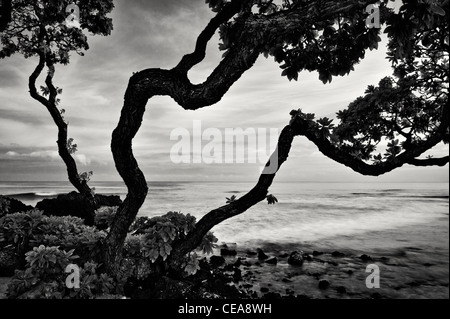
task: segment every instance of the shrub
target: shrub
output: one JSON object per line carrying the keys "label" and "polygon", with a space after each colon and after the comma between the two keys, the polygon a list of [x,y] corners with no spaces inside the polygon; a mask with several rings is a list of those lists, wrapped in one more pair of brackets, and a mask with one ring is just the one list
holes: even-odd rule
{"label": "shrub", "polygon": [[42,213],[38,211],[32,211],[28,213],[17,213],[9,215],[0,218],[0,247],[4,247],[9,245],[13,245],[19,253],[24,253],[30,249],[29,244],[30,241],[38,231],[39,226],[44,222]]}
{"label": "shrub", "polygon": [[118,208],[119,207],[102,207],[96,211],[94,225],[100,230],[107,230],[111,225]]}
{"label": "shrub", "polygon": [[[64,273],[65,269],[73,260],[79,257],[73,255],[73,250],[67,252],[59,249],[59,247],[47,247],[42,245],[34,248],[31,252],[26,253],[26,260],[27,262],[25,270],[17,270],[10,283],[8,286],[8,293],[9,297],[15,297],[39,285],[41,286],[41,289],[47,297],[50,291],[54,292],[63,290],[62,284],[65,283]],[[40,292],[36,293],[39,297]]]}
{"label": "shrub", "polygon": [[[134,235],[127,238],[124,248],[125,254],[130,257],[139,255],[149,260],[154,264],[158,262],[165,262],[172,250],[172,243],[176,240],[183,240],[186,236],[195,226],[196,218],[188,214],[186,215],[175,212],[170,212],[163,216],[151,218],[145,217],[139,217],[130,228]],[[186,256],[186,260],[182,270],[188,275],[192,275],[196,273],[199,268],[197,254],[193,253]],[[216,246],[217,238],[210,232],[204,237],[202,242],[198,249],[207,254],[212,253]]]}
{"label": "shrub", "polygon": [[8,287],[7,293],[10,298],[15,298],[25,293],[29,298],[40,299],[90,299],[103,294],[115,294],[121,291],[121,286],[114,279],[103,273],[98,273],[99,265],[93,262],[86,262],[80,270],[80,288],[70,289],[66,286],[66,279],[68,275],[65,272],[66,267],[79,257],[74,255],[72,250],[67,252],[57,247],[48,247],[41,245],[26,254],[27,264],[25,270],[17,270]]}
{"label": "shrub", "polygon": [[75,249],[77,254],[84,259],[89,259],[92,255],[97,244],[107,236],[105,232],[97,230],[96,228],[84,225],[83,220],[79,218],[70,216],[61,217],[51,216],[44,216],[42,212],[37,211],[33,211],[29,213],[17,213],[0,218],[0,247],[4,247],[9,245],[13,245],[19,254],[23,254],[41,245],[53,247],[60,247],[67,250]]}

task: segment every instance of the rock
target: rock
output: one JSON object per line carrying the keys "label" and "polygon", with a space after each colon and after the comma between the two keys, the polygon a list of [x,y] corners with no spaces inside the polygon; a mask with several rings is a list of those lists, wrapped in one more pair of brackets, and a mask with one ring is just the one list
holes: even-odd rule
{"label": "rock", "polygon": [[210,258],[210,262],[213,267],[217,267],[222,266],[225,262],[225,261],[224,257],[220,256],[211,256]]}
{"label": "rock", "polygon": [[304,260],[303,257],[303,252],[300,252],[296,251],[292,253],[291,254],[288,259],[288,262],[290,265],[299,266],[303,265]]}
{"label": "rock", "polygon": [[345,257],[345,254],[337,251],[334,251],[331,255],[334,257]]}
{"label": "rock", "polygon": [[242,276],[242,273],[240,269],[238,268],[237,267],[234,271],[233,276],[233,280],[236,284],[237,283],[243,280]]}
{"label": "rock", "polygon": [[43,211],[44,215],[51,216],[49,215],[58,216],[71,216],[78,217],[84,220],[86,225],[90,226],[94,226],[95,216],[95,209],[84,196],[76,192],[72,192],[66,195],[60,195],[55,199],[45,199],[37,204],[36,207],[38,210]]}
{"label": "rock", "polygon": [[0,277],[9,277],[14,275],[16,269],[20,268],[24,265],[24,261],[16,252],[13,246],[6,246],[8,247],[0,248]]}
{"label": "rock", "polygon": [[339,264],[336,262],[332,261],[328,261],[328,263],[334,266],[338,266]]}
{"label": "rock", "polygon": [[265,262],[268,264],[276,265],[278,263],[278,259],[275,257],[273,258],[267,259]]}
{"label": "rock", "polygon": [[221,255],[224,256],[235,256],[237,255],[237,251],[235,250],[230,249],[226,248],[222,248],[221,251]]}
{"label": "rock", "polygon": [[303,259],[307,261],[312,261],[313,259],[309,254],[305,254],[301,257],[305,258]]}
{"label": "rock", "polygon": [[265,260],[269,258],[263,251],[263,250],[258,248],[257,251],[258,259],[261,260]]}
{"label": "rock", "polygon": [[20,201],[15,199],[3,196],[0,196],[0,218],[6,215],[7,214],[12,214],[21,212],[25,212],[35,209],[31,206],[29,206],[24,204]]}
{"label": "rock", "polygon": [[237,268],[233,265],[235,264],[228,264],[226,265],[225,265],[223,269],[225,270],[223,271],[230,271],[230,272],[235,270]]}
{"label": "rock", "polygon": [[365,254],[364,254],[360,256],[360,259],[365,262],[374,260],[369,256]]}
{"label": "rock", "polygon": [[272,292],[265,294],[262,299],[267,299],[271,300],[276,299],[282,299],[282,298],[281,294]]}
{"label": "rock", "polygon": [[96,208],[105,207],[116,207],[121,205],[122,203],[122,199],[121,201],[120,196],[112,195],[106,195],[96,194],[95,197],[98,207]]}
{"label": "rock", "polygon": [[371,296],[372,299],[382,299],[382,295],[380,293],[376,292],[374,293],[372,293]]}
{"label": "rock", "polygon": [[319,256],[325,254],[323,252],[315,251],[313,251],[313,256]]}
{"label": "rock", "polygon": [[316,273],[318,272],[311,274],[311,276],[316,277],[314,278],[319,279],[321,275],[321,273]]}
{"label": "rock", "polygon": [[319,289],[324,290],[328,289],[330,285],[330,282],[327,280],[320,280],[319,283]]}
{"label": "rock", "polygon": [[242,264],[242,259],[240,256],[234,264],[234,267],[240,267]]}
{"label": "rock", "polygon": [[295,293],[296,292],[291,289],[287,288],[286,290],[286,294],[289,295],[294,295]]}
{"label": "rock", "polygon": [[259,254],[257,252],[247,251],[246,255],[247,254],[249,256],[255,256]]}
{"label": "rock", "polygon": [[338,288],[336,289],[338,293],[343,294],[345,294],[347,291],[345,287],[343,286],[338,286],[340,287],[336,287]]}
{"label": "rock", "polygon": [[93,226],[95,221],[95,210],[96,210],[102,207],[115,207],[120,206],[122,202],[119,196],[111,195],[112,196],[95,194],[96,204],[94,208],[87,199],[82,195],[76,192],[72,192],[68,194],[57,195],[57,198],[51,199],[45,199],[36,204],[36,209],[43,211],[44,215],[51,216],[49,215],[58,216],[73,216],[78,217],[84,220],[86,225]]}
{"label": "rock", "polygon": [[293,281],[287,278],[283,278],[282,280],[282,282],[287,283],[289,283]]}
{"label": "rock", "polygon": [[350,269],[350,270],[347,271],[347,274],[351,275],[355,272],[354,271]]}
{"label": "rock", "polygon": [[263,287],[259,290],[263,293],[268,293],[269,291],[269,289],[265,287]]}

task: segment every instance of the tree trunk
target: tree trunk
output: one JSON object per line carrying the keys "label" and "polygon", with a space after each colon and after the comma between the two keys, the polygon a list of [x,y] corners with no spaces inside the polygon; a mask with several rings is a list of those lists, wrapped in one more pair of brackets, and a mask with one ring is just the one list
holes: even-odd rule
{"label": "tree trunk", "polygon": [[[37,66],[29,79],[29,91],[32,98],[44,105],[50,114],[58,130],[58,141],[57,139],[58,152],[65,164],[67,169],[68,178],[71,183],[77,190],[81,194],[86,198],[92,207],[94,210],[96,205],[94,194],[86,181],[80,178],[76,163],[68,148],[68,125],[64,120],[57,106],[57,98],[58,92],[52,81],[55,73],[55,69],[53,64],[50,59],[46,58],[45,53],[41,52],[39,54],[40,59]],[[36,82],[47,64],[48,71],[45,82],[49,91],[49,97],[47,98],[39,94],[36,87]]]}

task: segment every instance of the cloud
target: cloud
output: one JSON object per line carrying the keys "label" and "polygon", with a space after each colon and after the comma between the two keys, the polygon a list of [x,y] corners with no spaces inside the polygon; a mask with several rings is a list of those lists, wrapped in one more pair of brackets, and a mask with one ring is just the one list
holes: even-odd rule
{"label": "cloud", "polygon": [[27,154],[22,154],[12,151],[10,151],[6,153],[7,158],[8,157],[23,159],[35,159],[52,160],[56,160],[59,156],[57,151],[42,151],[34,152]]}
{"label": "cloud", "polygon": [[0,70],[0,90],[12,88],[24,82],[21,78],[20,74],[16,68],[15,70],[12,66],[8,65],[5,65],[7,66],[3,66]]}
{"label": "cloud", "polygon": [[[132,73],[149,68],[173,68],[183,56],[193,51],[198,36],[214,15],[203,0],[117,0],[112,15],[114,30],[109,37],[88,36],[90,47],[84,58],[72,53],[70,65],[57,67],[54,83],[63,89],[60,107],[66,110],[65,118],[69,123],[69,137],[74,138],[79,150],[75,157],[81,168],[94,171],[94,179],[120,179],[116,171],[110,148],[111,135],[120,118],[126,88]],[[154,97],[149,101],[142,126],[133,142],[133,148],[140,165],[150,180],[228,179],[255,180],[259,173],[259,165],[176,165],[170,162],[170,151],[175,142],[170,140],[170,132],[176,128],[192,129],[193,120],[202,120],[202,128],[217,128],[222,131],[226,128],[272,128],[280,130],[289,123],[291,110],[301,108],[306,112],[316,113],[318,117],[334,117],[337,111],[346,107],[354,99],[363,93],[367,86],[392,73],[382,49],[366,53],[366,57],[348,77],[334,78],[332,84],[324,85],[318,80],[317,73],[302,72],[298,82],[289,82],[281,73],[279,66],[273,59],[260,57],[254,67],[244,74],[216,105],[193,112],[184,110],[168,97]],[[18,55],[5,60],[0,60],[0,179],[66,179],[66,169],[56,149],[57,130],[46,109],[28,95],[27,81],[37,62],[36,58],[24,59]],[[304,139],[300,138],[295,140],[289,161],[284,165],[277,180],[338,180],[350,176],[364,179],[347,168],[333,162],[318,152],[316,146]],[[219,38],[217,33],[208,45],[206,59],[189,72],[189,76],[194,83],[202,83],[220,62],[222,54],[218,49]],[[441,147],[434,154],[443,154],[449,148]],[[400,175],[408,177],[410,170],[404,169]]]}

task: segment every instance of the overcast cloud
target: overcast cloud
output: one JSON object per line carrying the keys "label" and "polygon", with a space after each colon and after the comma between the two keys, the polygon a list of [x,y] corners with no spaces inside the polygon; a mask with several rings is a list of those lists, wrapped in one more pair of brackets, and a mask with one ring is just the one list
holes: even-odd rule
{"label": "overcast cloud", "polygon": [[[93,181],[120,180],[114,166],[110,149],[111,134],[118,121],[128,81],[133,72],[148,68],[173,68],[183,55],[192,52],[198,35],[214,15],[203,0],[151,0],[117,0],[112,14],[114,29],[110,37],[90,37],[90,49],[84,57],[73,55],[69,66],[58,66],[54,84],[64,89],[61,106],[67,111],[65,117],[69,123],[69,134],[78,145],[79,151],[76,157],[80,172],[94,170]],[[184,110],[168,97],[152,98],[148,104],[143,126],[134,142],[134,149],[140,165],[149,181],[160,180],[172,181],[189,180],[226,180],[257,181],[261,164],[173,164],[170,159],[170,151],[176,142],[170,140],[171,132],[177,128],[185,128],[192,133],[193,121],[202,121],[202,128],[216,128],[223,132],[227,128],[281,129],[290,122],[290,110],[300,108],[317,116],[334,118],[337,111],[344,108],[357,97],[363,94],[368,85],[376,85],[381,78],[392,73],[381,46],[379,51],[368,52],[366,58],[348,77],[334,78],[331,84],[323,85],[316,73],[300,75],[298,82],[288,82],[273,59],[260,57],[255,66],[244,75],[216,105],[194,112]],[[66,180],[65,166],[57,155],[56,140],[57,130],[45,108],[28,95],[27,81],[37,62],[35,57],[27,60],[18,55],[0,61],[0,181],[47,180]],[[428,181],[448,181],[448,168],[427,168],[405,167],[381,178],[364,177],[326,158],[307,140],[300,138],[295,141],[290,158],[276,178],[281,181]],[[204,81],[220,60],[222,52],[218,51],[218,35],[209,44],[206,60],[190,72],[191,80],[196,83]],[[440,146],[430,154],[438,156],[448,154],[448,148]]]}

